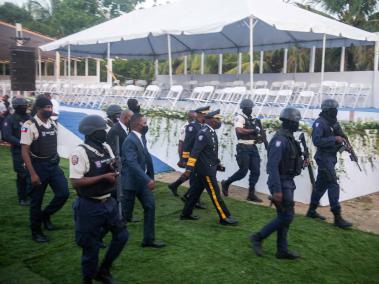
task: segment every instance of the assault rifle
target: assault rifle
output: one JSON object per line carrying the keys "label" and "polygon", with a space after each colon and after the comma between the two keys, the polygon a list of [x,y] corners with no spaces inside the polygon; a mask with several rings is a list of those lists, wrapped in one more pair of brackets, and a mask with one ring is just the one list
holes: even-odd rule
{"label": "assault rifle", "polygon": [[115,170],[119,173],[116,177],[116,192],[118,207],[119,213],[119,217],[122,221],[122,201],[123,195],[121,177],[121,170],[122,168],[120,154],[120,147],[119,138],[118,134],[115,138]]}
{"label": "assault rifle", "polygon": [[[306,160],[310,161],[310,157],[309,150],[306,143],[304,133],[301,133],[299,137],[300,142],[303,148],[303,155],[305,159]],[[308,166],[307,166],[311,183],[312,185],[312,192],[315,188],[315,179],[313,169],[311,163],[308,163]]]}
{"label": "assault rifle", "polygon": [[348,136],[344,133],[339,123],[336,123],[333,127],[335,135],[340,136],[344,139],[344,141],[339,149],[339,152],[342,153],[343,151],[347,151],[350,155],[350,157],[351,161],[355,162],[357,165],[360,171],[362,171],[362,170],[359,164],[358,158],[351,144],[350,144]]}
{"label": "assault rifle", "polygon": [[266,151],[268,151],[268,142],[266,134],[266,132],[263,128],[263,126],[260,120],[258,120],[259,124],[260,132],[259,131],[259,136],[260,142],[261,140],[264,144],[264,148],[265,146]]}

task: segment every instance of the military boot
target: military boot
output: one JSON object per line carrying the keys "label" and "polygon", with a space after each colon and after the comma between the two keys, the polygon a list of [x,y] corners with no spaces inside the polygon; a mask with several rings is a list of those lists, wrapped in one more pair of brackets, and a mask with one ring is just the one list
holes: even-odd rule
{"label": "military boot", "polygon": [[344,228],[342,229],[348,228],[352,226],[352,223],[351,223],[347,221],[342,218],[340,210],[338,210],[333,212],[334,216],[334,225],[340,228]]}
{"label": "military boot", "polygon": [[310,205],[310,206],[306,214],[306,218],[307,217],[315,219],[326,220],[326,218],[318,213],[316,210],[317,209],[317,205],[311,204]]}
{"label": "military boot", "polygon": [[250,239],[251,245],[251,246],[257,256],[263,256],[262,246],[262,242],[263,240],[260,235],[261,234],[258,233],[251,235]]}
{"label": "military boot", "polygon": [[174,182],[169,184],[168,187],[171,191],[174,196],[177,197],[179,196],[177,192],[178,191],[178,187],[181,185],[181,181],[179,179]]}
{"label": "military boot", "polygon": [[223,195],[226,197],[230,194],[228,192],[229,188],[229,182],[228,184],[227,180],[222,180],[221,183],[221,187]]}
{"label": "military boot", "polygon": [[255,188],[249,188],[249,192],[247,198],[248,201],[257,202],[257,203],[261,203],[263,202],[261,198],[260,200],[260,198],[256,196],[255,192]]}

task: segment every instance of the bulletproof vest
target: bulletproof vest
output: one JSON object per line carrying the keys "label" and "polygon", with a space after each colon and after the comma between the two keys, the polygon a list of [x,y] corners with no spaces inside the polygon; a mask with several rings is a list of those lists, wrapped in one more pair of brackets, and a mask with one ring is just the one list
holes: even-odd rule
{"label": "bulletproof vest", "polygon": [[302,152],[300,147],[300,143],[294,139],[293,135],[283,129],[279,129],[275,135],[275,136],[279,136],[284,137],[288,140],[288,149],[284,152],[281,160],[279,166],[279,172],[281,176],[296,176],[301,174],[302,169],[303,165]]}
{"label": "bulletproof vest", "polygon": [[31,118],[27,115],[25,115],[21,116],[17,114],[13,114],[11,118],[12,120],[11,119],[12,136],[13,136],[19,139],[21,138],[21,128],[25,121],[29,120]]}
{"label": "bulletproof vest", "polygon": [[39,134],[38,139],[33,141],[30,147],[31,153],[38,158],[50,158],[58,155],[57,150],[57,128],[52,122],[50,128],[46,128],[42,125],[38,125],[37,121],[33,117],[31,120],[35,125],[37,129]]}
{"label": "bulletproof vest", "polygon": [[[104,156],[100,156],[93,151],[87,148],[85,144],[80,146],[84,148],[88,157],[89,162],[90,166],[89,171],[83,177],[92,177],[102,175],[114,171],[110,165],[112,161],[111,157],[108,152],[104,148],[102,151],[96,150]],[[114,191],[114,184],[110,183],[105,180],[98,182],[98,183],[86,186],[76,188],[77,194],[81,197],[97,197],[105,195]]]}
{"label": "bulletproof vest", "polygon": [[[255,130],[257,128],[258,124],[257,119],[250,116],[248,117],[240,115],[245,119],[244,127],[242,128],[247,129],[251,129]],[[257,139],[257,134],[253,133],[249,133],[251,134],[237,134],[237,139],[240,140],[253,140]]]}

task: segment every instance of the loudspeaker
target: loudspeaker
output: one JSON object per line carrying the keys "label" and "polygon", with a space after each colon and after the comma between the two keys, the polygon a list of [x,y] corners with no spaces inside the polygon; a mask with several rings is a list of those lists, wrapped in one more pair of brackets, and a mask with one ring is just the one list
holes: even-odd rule
{"label": "loudspeaker", "polygon": [[11,62],[10,66],[11,86],[11,91],[35,91],[36,89],[35,85],[36,77],[35,52],[35,48],[31,47],[18,46],[11,48]]}

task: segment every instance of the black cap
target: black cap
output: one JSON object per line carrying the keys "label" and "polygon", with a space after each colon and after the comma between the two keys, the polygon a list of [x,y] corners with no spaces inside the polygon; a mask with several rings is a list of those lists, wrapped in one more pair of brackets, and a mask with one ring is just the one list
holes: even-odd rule
{"label": "black cap", "polygon": [[204,116],[206,119],[215,118],[222,118],[220,114],[220,109],[217,110],[209,112]]}
{"label": "black cap", "polygon": [[206,106],[202,107],[195,109],[195,112],[198,113],[203,114],[207,114],[209,112],[210,108],[210,106]]}
{"label": "black cap", "polygon": [[41,96],[37,98],[35,102],[35,106],[38,108],[43,108],[47,106],[52,106],[52,103],[48,98]]}

